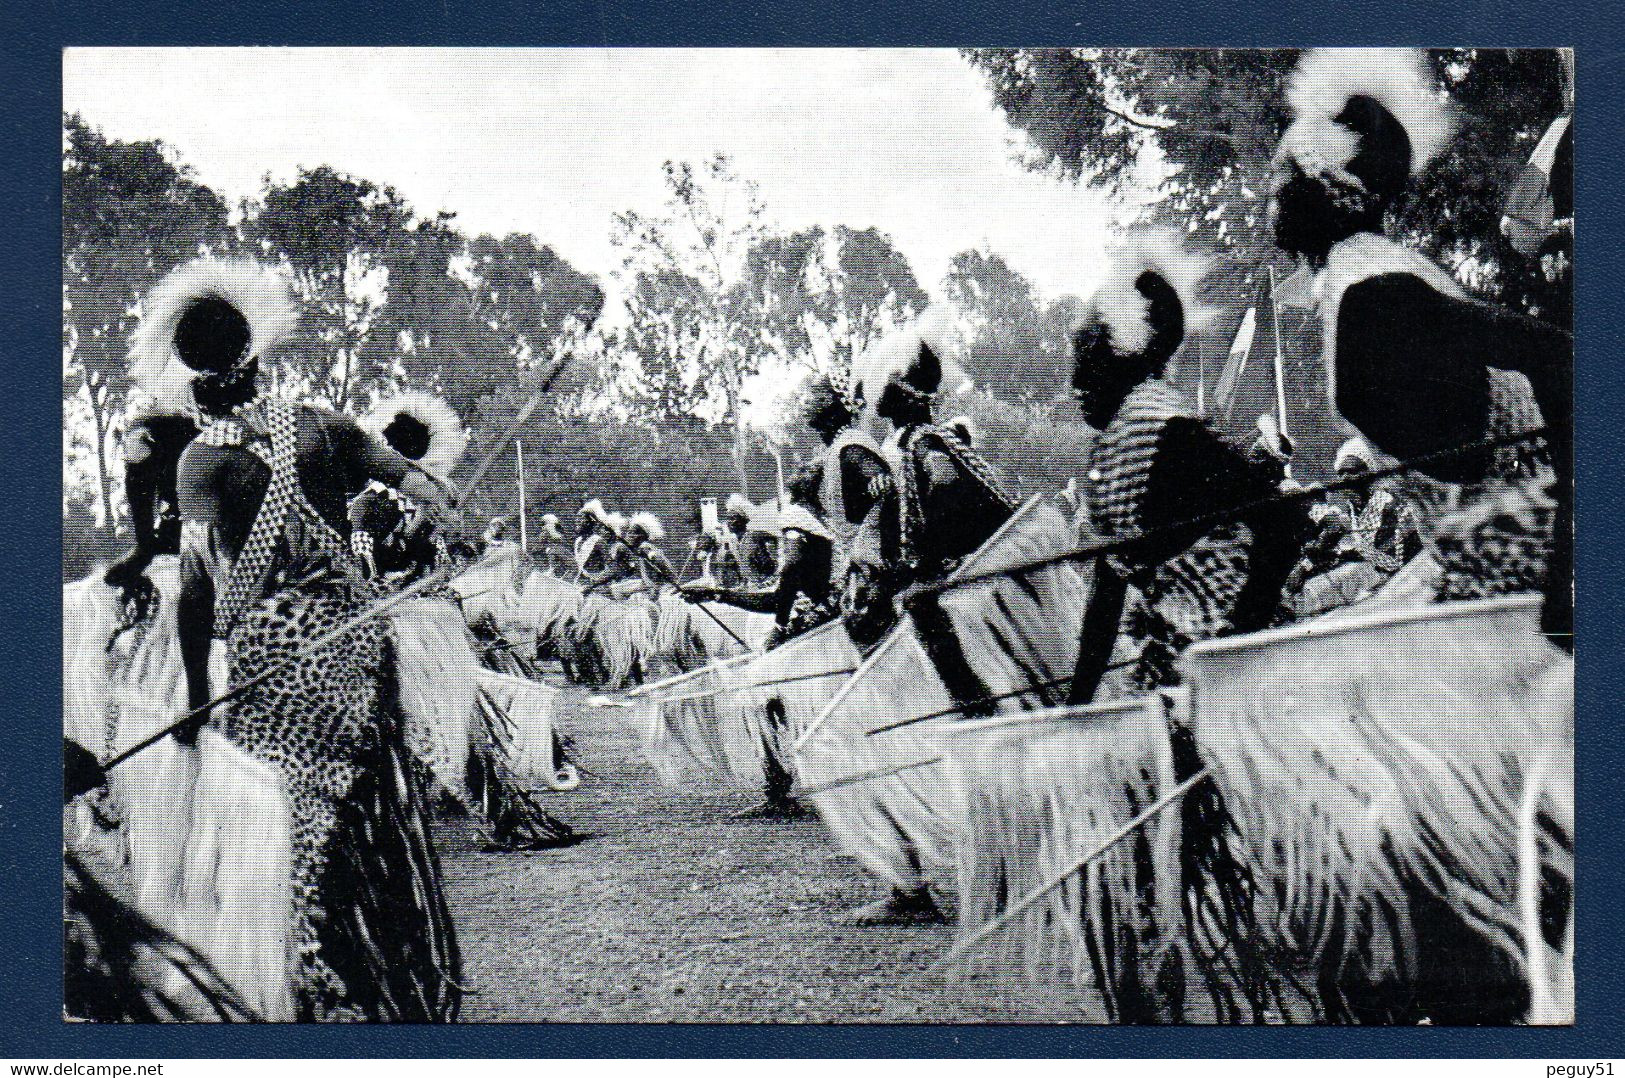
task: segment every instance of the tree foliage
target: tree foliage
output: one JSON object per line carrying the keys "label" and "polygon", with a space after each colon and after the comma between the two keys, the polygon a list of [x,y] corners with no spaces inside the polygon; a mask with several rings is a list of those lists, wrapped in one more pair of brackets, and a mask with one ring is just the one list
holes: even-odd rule
{"label": "tree foliage", "polygon": [[124,142],[105,138],[75,114],[64,117],[63,211],[64,365],[65,410],[81,414],[89,425],[65,426],[65,448],[85,458],[95,476],[94,512],[103,527],[111,527],[117,516],[113,495],[115,481],[109,459],[110,444],[119,434],[126,379],[127,338],[138,317],[140,296],[177,264],[229,241],[228,212],[224,201],[196,179],[167,146],[157,141]]}
{"label": "tree foliage", "polygon": [[1080,300],[1073,296],[1062,296],[1045,303],[1027,279],[1010,267],[999,254],[983,250],[969,250],[954,255],[944,282],[945,299],[958,313],[965,339],[964,367],[977,384],[1001,399],[1045,404],[1069,396],[1071,371],[1069,333]]}
{"label": "tree foliage", "polygon": [[[537,364],[582,345],[604,302],[598,283],[531,236],[465,238],[449,213],[421,216],[392,188],[324,166],[303,170],[289,183],[268,183],[234,223],[225,201],[198,181],[163,143],[110,141],[75,115],[64,117],[64,438],[67,469],[64,504],[75,532],[110,532],[121,516],[120,471],[110,447],[121,431],[128,336],[137,322],[141,295],[173,267],[206,251],[245,253],[290,270],[304,311],[296,339],[267,359],[266,376],[276,390],[356,412],[386,392],[405,387],[433,389],[468,418],[494,387],[517,385]],[[109,535],[83,544],[99,550],[112,542]]]}

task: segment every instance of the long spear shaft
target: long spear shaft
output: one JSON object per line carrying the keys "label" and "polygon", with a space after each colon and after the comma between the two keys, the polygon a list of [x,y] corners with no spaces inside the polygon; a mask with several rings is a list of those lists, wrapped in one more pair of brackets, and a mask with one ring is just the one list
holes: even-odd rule
{"label": "long spear shaft", "polygon": [[1288,416],[1284,378],[1284,359],[1280,328],[1280,307],[1276,297],[1275,271],[1273,265],[1268,267],[1268,276],[1270,292],[1272,334],[1274,346],[1274,376],[1279,429],[1282,436],[1288,436]]}
{"label": "long spear shaft", "polygon": [[1076,548],[1012,565],[955,576],[941,582],[918,586],[913,598],[944,593],[987,580],[1023,574],[1046,567],[1146,545],[1157,539],[1183,532],[1201,530],[1241,520],[1262,510],[1311,501],[1330,493],[1369,486],[1376,481],[1416,471],[1426,465],[1538,440],[1547,434],[1545,425],[1519,432],[1489,437],[1467,444],[1423,454],[1409,460],[1349,478],[1315,484],[1199,514],[1179,522],[1084,543]]}
{"label": "long spear shaft", "polygon": [[792,790],[790,794],[791,799],[800,800],[841,788],[878,778],[894,775],[906,771],[933,765],[943,761],[939,756],[903,764],[870,770],[842,777],[823,784],[800,790]]}
{"label": "long spear shaft", "polygon": [[1179,800],[1200,782],[1211,776],[1207,768],[1203,768],[1158,800],[1095,847],[1031,892],[1002,914],[955,944],[933,967],[939,969],[948,965],[988,937],[1000,930],[1068,879],[1108,852],[1111,848]]}
{"label": "long spear shaft", "polygon": [[680,703],[717,696],[727,692],[734,692],[770,688],[793,683],[852,674],[857,667],[798,674],[770,680],[737,686],[727,686],[680,695],[660,698],[661,703]]}
{"label": "long spear shaft", "polygon": [[681,585],[671,574],[656,563],[640,549],[627,546],[633,553],[659,577],[661,581],[676,588],[680,597],[696,606],[742,647],[749,651],[755,650],[731,628],[701,601],[684,593]]}

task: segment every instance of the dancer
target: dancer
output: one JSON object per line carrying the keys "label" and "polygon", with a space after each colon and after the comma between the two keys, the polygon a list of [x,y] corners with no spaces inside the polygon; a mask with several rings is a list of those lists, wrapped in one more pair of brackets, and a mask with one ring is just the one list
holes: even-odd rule
{"label": "dancer", "polygon": [[[1217,435],[1163,375],[1190,331],[1202,329],[1210,314],[1195,298],[1208,262],[1184,248],[1172,231],[1142,230],[1124,236],[1106,281],[1094,296],[1092,316],[1074,335],[1074,389],[1086,421],[1101,432],[1092,449],[1086,502],[1093,530],[1104,540],[1154,531],[1155,539],[1098,559],[1070,702],[1089,703],[1110,660],[1120,623],[1127,628],[1139,656],[1131,680],[1147,689],[1177,682],[1173,663],[1180,650],[1197,640],[1267,627],[1277,615],[1284,581],[1309,530],[1302,510],[1193,532],[1177,525],[1205,511],[1239,506],[1274,495],[1283,472],[1273,454],[1251,454]],[[1125,616],[1124,603],[1130,586],[1138,596]]]}
{"label": "dancer", "polygon": [[[348,513],[352,549],[371,577],[389,577],[401,584],[408,583],[442,564],[448,557],[444,540],[434,529],[427,514],[406,495],[374,480],[351,502]],[[405,392],[382,402],[361,421],[362,428],[444,484],[467,446],[467,435],[458,417],[443,401],[425,392]]]}
{"label": "dancer", "polygon": [[[190,705],[202,710],[217,690],[251,681],[256,684],[218,712],[198,714],[276,777],[291,813],[292,943],[288,975],[294,1016],[301,1020],[446,1020],[455,1015],[460,997],[457,949],[416,781],[402,745],[388,671],[392,651],[386,622],[362,621],[342,639],[308,652],[310,641],[353,620],[378,595],[356,568],[343,535],[347,501],[373,479],[402,492],[432,515],[447,503],[438,481],[340,415],[265,397],[258,386],[259,362],[273,340],[255,316],[262,306],[292,316],[291,299],[281,277],[252,263],[203,261],[178,269],[149,306],[135,347],[169,354],[188,371],[201,431],[183,453],[176,475],[183,532],[179,631]],[[210,652],[215,645],[225,649],[225,683],[211,685]]]}
{"label": "dancer", "polygon": [[1325,367],[1332,403],[1379,451],[1407,461],[1492,438],[1545,427],[1551,471],[1524,446],[1424,461],[1419,469],[1436,483],[1424,518],[1445,568],[1440,594],[1461,597],[1527,589],[1544,590],[1543,628],[1559,647],[1572,647],[1572,335],[1559,327],[1472,300],[1444,268],[1381,234],[1385,215],[1417,174],[1444,149],[1453,132],[1453,119],[1420,53],[1413,50],[1318,50],[1303,57],[1287,89],[1293,117],[1278,152],[1272,204],[1277,244],[1317,269]]}

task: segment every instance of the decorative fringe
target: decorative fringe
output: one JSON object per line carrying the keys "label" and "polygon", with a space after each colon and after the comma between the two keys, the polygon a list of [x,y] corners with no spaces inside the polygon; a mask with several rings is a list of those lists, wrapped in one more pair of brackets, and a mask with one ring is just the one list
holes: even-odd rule
{"label": "decorative fringe", "polygon": [[[112,771],[110,789],[120,815],[132,900],[143,916],[196,952],[252,1013],[272,1021],[291,1018],[287,949],[291,924],[289,811],[280,776],[206,728],[191,747],[167,738]],[[64,718],[66,734],[105,759],[168,725],[187,703],[175,617],[179,586],[178,559],[163,556],[148,567],[159,601],[147,620],[116,636],[118,593],[93,577],[64,587]],[[188,1017],[221,1017],[187,965],[173,964],[150,988]]]}
{"label": "decorative fringe", "polygon": [[[1572,773],[1572,664],[1538,633],[1538,596],[1520,596],[1414,608],[1412,598],[1386,604],[1376,599],[1303,626],[1198,644],[1181,661],[1192,689],[1190,727],[1237,823],[1256,888],[1257,923],[1278,963],[1314,975],[1328,1016],[1384,1020],[1505,1021],[1520,1018],[1544,954],[1532,953],[1528,882],[1542,872],[1559,876],[1558,895],[1572,894],[1570,816]],[[1572,1021],[1559,972],[1543,1004],[1542,1021]],[[1546,844],[1532,837],[1536,816],[1550,813],[1556,838]],[[1566,897],[1550,906],[1559,927],[1570,919]],[[1540,849],[1549,850],[1538,867],[1527,862]]]}
{"label": "decorative fringe", "polygon": [[[1159,698],[1145,698],[1080,708],[1062,708],[962,724],[944,741],[950,763],[948,773],[967,804],[967,820],[959,867],[959,933],[967,938],[1122,828],[1175,785],[1171,747]],[[1057,972],[1081,985],[1093,982],[1101,990],[1111,1020],[1121,1023],[1184,1018],[1183,982],[1189,962],[1184,948],[1180,864],[1180,814],[1171,810],[1159,814],[1080,873],[1075,873],[985,945],[977,962],[1030,978]]]}
{"label": "decorative fringe", "polygon": [[[1064,703],[1068,680],[1075,669],[1083,616],[1093,587],[1092,565],[1062,562],[1031,571],[1002,575],[944,593],[937,603],[948,623],[941,631],[951,633],[964,660],[988,696],[1000,696],[999,711],[1027,710]],[[1058,496],[1037,496],[1025,503],[959,570],[960,575],[995,572],[1004,568],[1050,558],[1078,546],[1079,530]],[[1033,692],[1015,697],[1008,695],[1032,688]]]}
{"label": "decorative fringe", "polygon": [[556,719],[560,691],[550,686],[524,678],[483,670],[479,676],[478,702],[484,719],[484,733],[514,780],[523,783],[538,782],[555,791],[573,791],[579,784],[579,774],[574,766],[560,757]]}
{"label": "decorative fringe", "polygon": [[[693,670],[712,662],[737,656],[748,652],[695,603],[668,589],[662,592],[657,599],[658,613],[654,644],[655,654],[681,671]],[[708,602],[703,605],[750,646],[750,651],[760,651],[773,631],[774,621],[772,616],[716,602]]]}
{"label": "decorative fringe", "polygon": [[[163,728],[187,707],[187,693],[176,622],[176,601],[179,590],[178,558],[161,555],[148,568],[147,576],[154,584],[156,600],[146,619],[123,631],[118,592],[94,576],[64,586],[64,733],[100,759],[107,760]],[[168,737],[109,773],[109,786],[122,823],[131,886],[138,904],[152,916],[161,916],[163,898],[173,886],[190,806],[176,791],[189,790],[196,779],[196,756]]]}
{"label": "decorative fringe", "polygon": [[455,1021],[463,995],[461,958],[425,810],[427,798],[419,773],[396,732],[388,730],[373,766],[360,772],[349,797],[341,804],[327,883],[331,893],[348,895],[351,901],[328,906],[327,931],[342,940],[341,952],[359,956],[364,967],[346,976],[352,1017],[375,1021],[429,1023]]}
{"label": "decorative fringe", "polygon": [[482,669],[463,616],[453,603],[437,598],[414,598],[396,606],[389,616],[395,634],[397,681],[405,744],[414,757],[427,767],[439,782],[466,806],[474,803],[466,782],[472,718]]}
{"label": "decorative fringe", "polygon": [[234,1022],[261,1021],[265,1019],[223,979],[207,958],[142,911],[131,889],[116,832],[77,830],[70,812],[64,828],[64,1014],[70,1019],[112,1022],[210,1021]]}
{"label": "decorative fringe", "polygon": [[[794,771],[805,789],[819,789],[854,775],[880,772],[941,756],[940,739],[929,723],[873,737],[867,731],[907,707],[905,713],[923,714],[951,707],[953,700],[911,627],[904,624],[877,647],[794,744]],[[952,881],[964,806],[940,763],[827,789],[810,798],[838,845],[858,859],[864,868],[900,890],[911,891],[930,881]]]}
{"label": "decorative fringe", "polygon": [[654,654],[655,627],[657,611],[654,602],[645,595],[634,595],[624,599],[615,599],[591,593],[584,598],[575,636],[580,644],[588,644],[602,661],[606,687],[614,689],[626,688],[642,679],[641,661]]}
{"label": "decorative fringe", "polygon": [[523,565],[520,552],[516,549],[489,556],[449,580],[449,585],[460,597],[465,618],[471,626],[488,616],[504,635],[521,623],[519,611],[521,599],[520,581]]}
{"label": "decorative fringe", "polygon": [[721,783],[727,787],[760,790],[765,780],[762,740],[748,722],[748,711],[729,700],[738,685],[753,656],[741,655],[639,689],[634,696],[637,706],[632,718],[642,726],[644,755],[664,785],[678,789],[699,782]]}
{"label": "decorative fringe", "polygon": [[[1067,562],[1032,571],[989,578],[918,604],[840,690],[822,714],[800,731],[795,747],[795,771],[804,787],[813,788],[850,776],[941,756],[944,734],[968,715],[1030,710],[1060,703],[1076,662],[1078,637],[1090,587],[1088,572]],[[928,874],[951,874],[959,833],[965,824],[963,796],[938,767],[918,768],[839,788],[812,798],[837,840],[875,873],[903,890],[918,886]],[[1076,527],[1057,498],[1031,499],[959,569],[960,576],[987,572],[1073,549],[1079,539]],[[935,715],[940,718],[871,735],[870,731],[897,721]]]}

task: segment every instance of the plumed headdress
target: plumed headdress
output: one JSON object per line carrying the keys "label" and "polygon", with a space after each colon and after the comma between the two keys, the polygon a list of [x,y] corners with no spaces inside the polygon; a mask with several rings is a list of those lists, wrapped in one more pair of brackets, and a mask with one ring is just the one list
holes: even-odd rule
{"label": "plumed headdress", "polygon": [[578,516],[586,516],[598,520],[603,520],[607,515],[607,511],[600,498],[593,498],[582,505],[578,512]]}
{"label": "plumed headdress", "polygon": [[837,370],[812,375],[803,383],[799,394],[798,409],[800,420],[810,427],[821,417],[837,413],[841,417],[842,425],[849,425],[861,416],[863,405],[861,394],[854,392],[850,377],[844,372]]}
{"label": "plumed headdress", "polygon": [[950,312],[939,305],[926,311],[907,325],[889,334],[853,361],[853,381],[867,402],[879,402],[882,391],[888,383],[898,386],[915,399],[929,399],[938,392],[945,378],[959,375],[958,357],[959,337]]}
{"label": "plumed headdress", "polygon": [[1108,330],[1112,351],[1122,356],[1144,356],[1159,363],[1173,355],[1188,336],[1208,329],[1216,312],[1198,299],[1199,286],[1212,267],[1212,259],[1185,246],[1183,234],[1171,228],[1141,228],[1120,234],[1109,253],[1108,270],[1086,307],[1085,325],[1091,322]]}
{"label": "plumed headdress", "polygon": [[1375,470],[1377,466],[1377,453],[1364,437],[1356,435],[1345,441],[1339,449],[1334,460],[1334,470],[1339,471],[1348,463],[1357,462],[1363,463],[1368,470]]}
{"label": "plumed headdress", "polygon": [[600,522],[606,526],[618,536],[622,536],[628,523],[627,518],[624,514],[617,512],[608,512],[598,518]]}
{"label": "plumed headdress", "polygon": [[542,534],[549,539],[560,540],[564,539],[558,515],[553,513],[546,513],[541,518],[540,525]]}
{"label": "plumed headdress", "polygon": [[657,541],[662,540],[665,536],[665,529],[659,520],[652,512],[640,511],[632,515],[628,521],[628,527],[639,527],[650,540]]}
{"label": "plumed headdress", "polygon": [[727,498],[724,505],[724,512],[730,514],[737,513],[742,514],[748,518],[754,513],[756,508],[752,502],[741,493],[732,493]]}
{"label": "plumed headdress", "polygon": [[227,376],[238,370],[252,376],[255,361],[286,339],[298,325],[298,308],[287,276],[277,269],[248,259],[203,257],[175,268],[142,298],[140,322],[130,338],[129,367],[136,406],[151,411],[177,413],[190,411],[194,404],[192,384],[200,375]]}
{"label": "plumed headdress", "polygon": [[941,425],[945,428],[959,435],[962,441],[969,446],[974,446],[978,436],[978,431],[972,419],[965,415],[958,415]]}
{"label": "plumed headdress", "polygon": [[446,481],[461,459],[467,445],[467,434],[457,415],[445,402],[431,394],[419,391],[406,391],[380,401],[362,421],[363,429],[409,459],[435,478]]}
{"label": "plumed headdress", "polygon": [[1437,86],[1421,50],[1398,48],[1315,49],[1304,54],[1287,85],[1287,100],[1294,117],[1283,137],[1279,155],[1296,162],[1307,175],[1327,174],[1344,182],[1354,179],[1369,193],[1390,200],[1402,191],[1409,176],[1417,174],[1446,147],[1455,129],[1455,114]]}

